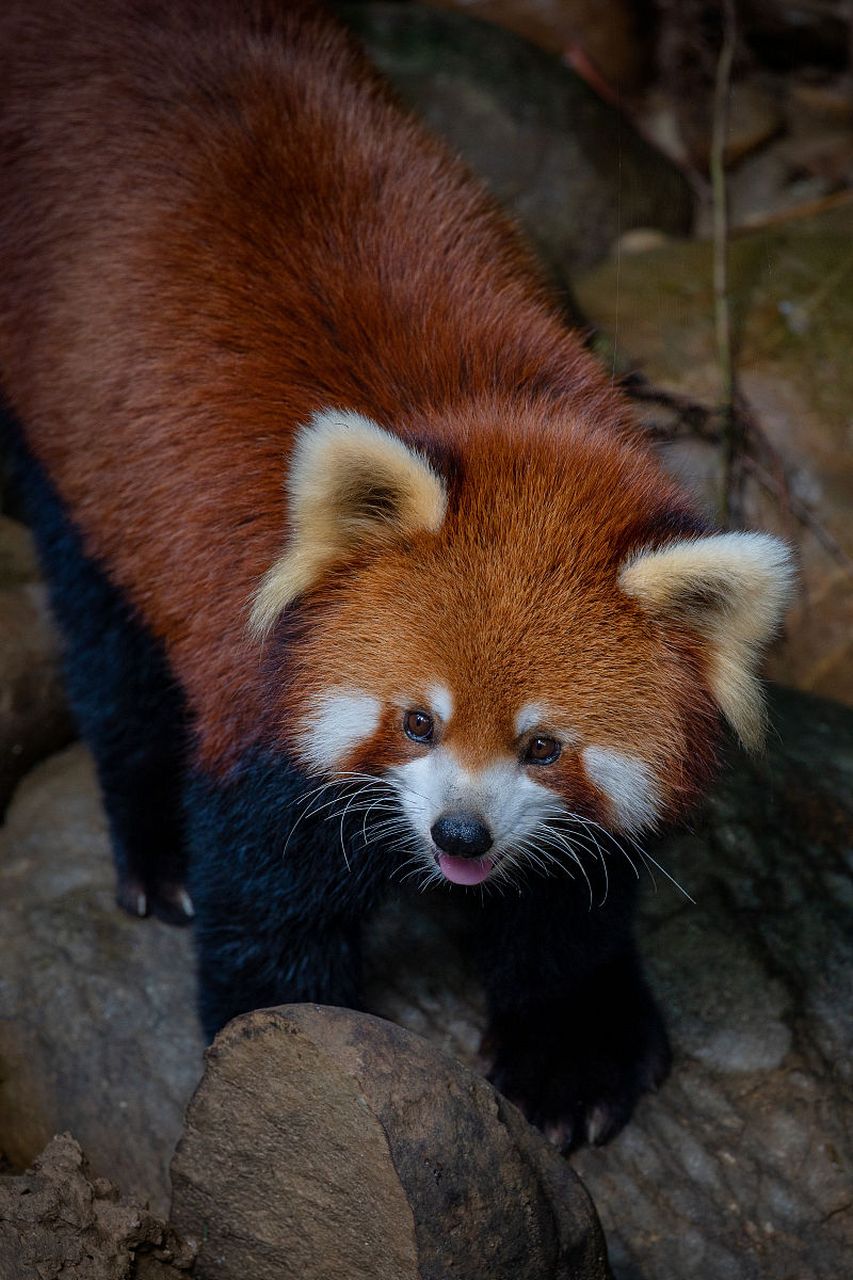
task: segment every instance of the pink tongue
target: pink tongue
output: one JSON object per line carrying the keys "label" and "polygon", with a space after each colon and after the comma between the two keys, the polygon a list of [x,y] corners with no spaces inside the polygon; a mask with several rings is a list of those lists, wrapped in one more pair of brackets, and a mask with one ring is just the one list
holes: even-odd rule
{"label": "pink tongue", "polygon": [[462,885],[475,885],[484,881],[490,873],[494,864],[493,859],[487,855],[480,859],[472,859],[457,857],[442,853],[438,857],[438,864],[442,872],[449,881]]}

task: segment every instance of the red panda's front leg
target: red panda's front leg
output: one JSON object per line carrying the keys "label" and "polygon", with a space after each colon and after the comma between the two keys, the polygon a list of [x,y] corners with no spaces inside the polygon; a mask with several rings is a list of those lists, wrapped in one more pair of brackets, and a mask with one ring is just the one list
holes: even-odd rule
{"label": "red panda's front leg", "polygon": [[51,608],[62,635],[62,655],[66,689],[80,732],[94,759],[111,838],[119,905],[132,916],[156,915],[174,924],[187,924],[192,917],[192,904],[184,887],[186,861],[181,802],[182,782],[188,745],[187,719],[182,693],[170,670],[165,653],[109,574],[107,568],[86,551],[80,531],[43,468],[25,446],[19,426],[4,415],[3,432],[49,588]]}
{"label": "red panda's front leg", "polygon": [[328,811],[312,816],[301,801],[311,784],[278,754],[259,753],[244,761],[228,782],[197,774],[188,787],[186,808],[190,846],[190,886],[196,913],[196,939],[199,975],[199,1011],[204,1032],[210,1040],[229,1019],[255,1008],[302,1002],[361,1008],[361,925],[378,892],[369,862],[360,863],[358,839],[347,841],[347,867],[338,823],[324,821]]}
{"label": "red panda's front leg", "polygon": [[502,902],[488,914],[483,935],[484,977],[490,1003],[490,1026],[483,1045],[493,1064],[489,1079],[565,1152],[587,1142],[600,1145],[616,1135],[629,1119],[641,1094],[660,1085],[668,1072],[672,1055],[663,1021],[644,978],[631,935],[632,895],[628,885],[601,907],[578,901],[577,895],[552,882],[529,891],[513,904]]}

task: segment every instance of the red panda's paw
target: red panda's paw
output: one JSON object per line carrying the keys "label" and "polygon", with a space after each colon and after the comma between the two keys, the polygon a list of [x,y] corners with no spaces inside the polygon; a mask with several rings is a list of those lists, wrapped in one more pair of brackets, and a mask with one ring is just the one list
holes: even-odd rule
{"label": "red panda's paw", "polygon": [[563,1024],[562,1034],[554,1035],[554,1022],[547,1028],[540,1022],[538,1036],[534,1024],[527,1024],[518,1035],[489,1033],[494,1065],[489,1077],[493,1085],[520,1108],[554,1145],[566,1154],[586,1144],[601,1145],[615,1137],[628,1122],[641,1095],[661,1085],[671,1066],[671,1052],[664,1025],[654,1005],[650,1001],[642,1019],[630,1016],[620,1027],[617,1009],[585,1026],[564,1008],[553,1013]]}
{"label": "red panda's paw", "polygon": [[181,883],[168,880],[157,880],[147,883],[135,874],[127,872],[119,876],[116,892],[116,904],[128,914],[136,918],[143,918],[152,915],[166,923],[179,926],[189,924],[194,916],[194,908],[189,895]]}

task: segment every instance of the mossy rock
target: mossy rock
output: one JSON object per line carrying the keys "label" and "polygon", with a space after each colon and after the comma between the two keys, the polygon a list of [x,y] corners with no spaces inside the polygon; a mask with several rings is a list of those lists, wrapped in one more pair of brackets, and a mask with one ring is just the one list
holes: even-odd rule
{"label": "mossy rock", "polygon": [[[853,558],[853,451],[850,446],[850,409],[853,393],[853,202],[846,202],[817,216],[797,218],[732,238],[729,256],[729,301],[740,386],[766,438],[789,474],[793,496],[848,555]],[[584,314],[601,330],[599,349],[618,369],[639,369],[654,383],[715,406],[722,392],[715,339],[712,246],[705,242],[674,243],[605,263],[578,279],[575,292]],[[801,593],[788,621],[788,639],[770,665],[774,678],[853,703],[853,586],[850,573],[828,554],[817,535],[786,514],[784,506],[751,482],[745,493],[747,521],[798,542],[801,560]],[[690,442],[667,447],[663,457],[698,491],[713,514],[719,492],[719,452]],[[615,361],[612,334],[618,334]]]}

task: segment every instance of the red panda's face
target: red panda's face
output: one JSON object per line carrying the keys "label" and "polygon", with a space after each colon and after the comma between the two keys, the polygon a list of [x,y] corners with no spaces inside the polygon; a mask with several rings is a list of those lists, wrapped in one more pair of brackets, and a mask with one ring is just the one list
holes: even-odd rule
{"label": "red panda's face", "polygon": [[291,690],[305,690],[286,710],[296,752],[311,769],[324,773],[379,774],[392,789],[412,836],[410,853],[451,880],[468,885],[527,863],[568,860],[573,844],[594,844],[601,828],[632,837],[681,806],[700,786],[707,773],[718,717],[702,680],[702,662],[694,642],[676,635],[664,639],[617,586],[615,568],[609,590],[570,567],[550,574],[533,545],[519,558],[515,534],[467,537],[450,516],[444,531],[350,569],[337,588],[328,591],[297,659]]}
{"label": "red panda's face", "polygon": [[[307,768],[326,776],[380,778],[384,800],[377,805],[392,834],[408,857],[430,874],[466,885],[510,878],[523,867],[570,866],[606,832],[630,840],[681,810],[707,780],[722,710],[746,738],[756,728],[756,692],[751,673],[754,649],[775,619],[785,574],[778,543],[752,534],[696,538],[681,500],[645,457],[611,443],[574,442],[569,455],[545,435],[525,445],[501,436],[466,449],[451,486],[408,447],[380,432],[396,454],[386,468],[372,455],[361,484],[351,461],[330,502],[335,530],[344,518],[357,539],[331,555],[311,581],[310,549],[333,543],[334,531],[314,525],[309,548],[296,542],[285,561],[286,574],[307,576],[279,714],[282,735]],[[413,479],[421,509],[408,528],[400,515]],[[385,529],[389,511],[395,519],[392,536],[363,536],[373,519]],[[401,460],[425,474],[394,476]],[[743,590],[753,596],[744,618],[737,603]],[[760,590],[775,596],[769,604],[755,603]]]}

